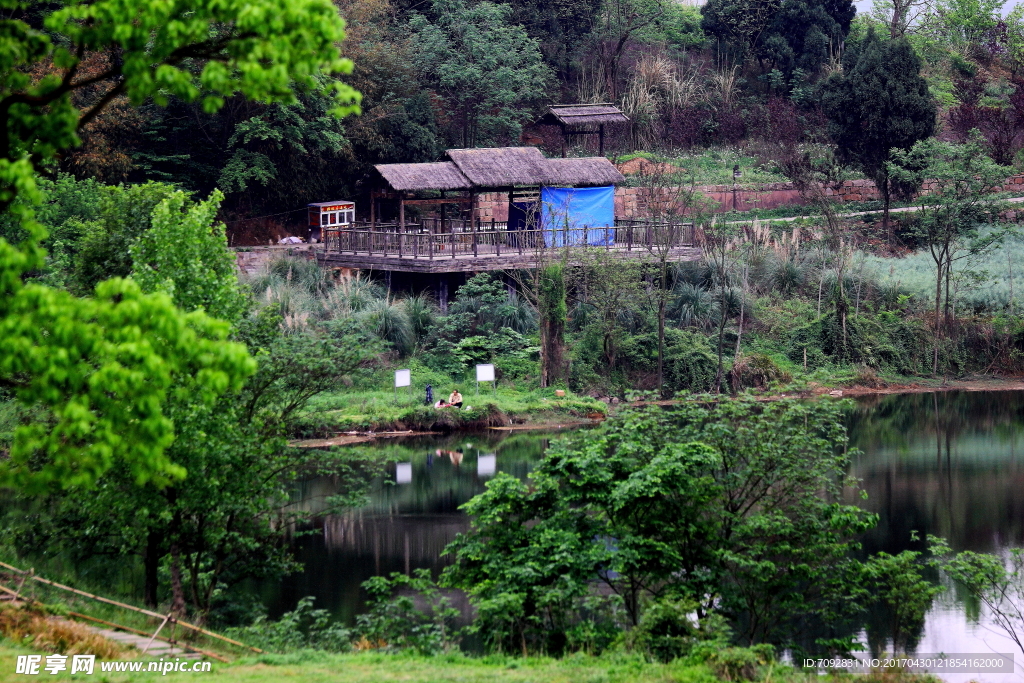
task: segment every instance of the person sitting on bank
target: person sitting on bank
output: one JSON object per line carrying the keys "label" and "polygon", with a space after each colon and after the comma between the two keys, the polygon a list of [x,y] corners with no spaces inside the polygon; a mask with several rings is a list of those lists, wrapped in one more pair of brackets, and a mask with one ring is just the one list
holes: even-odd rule
{"label": "person sitting on bank", "polygon": [[463,404],[463,398],[456,387],[451,394],[448,400],[448,405],[454,407],[461,408]]}

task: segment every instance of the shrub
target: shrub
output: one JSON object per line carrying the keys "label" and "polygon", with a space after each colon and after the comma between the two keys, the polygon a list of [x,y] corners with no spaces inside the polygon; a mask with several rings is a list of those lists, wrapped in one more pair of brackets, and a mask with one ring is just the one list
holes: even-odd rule
{"label": "shrub", "polygon": [[847,316],[845,334],[841,322],[833,311],[808,324],[798,327],[791,333],[786,355],[793,363],[802,364],[805,348],[809,368],[821,367],[830,361],[834,363],[855,363],[878,369],[888,368],[907,375],[920,371],[922,355],[927,350],[927,339],[919,321],[909,320],[895,313],[885,312],[875,315]]}
{"label": "shrub", "polygon": [[727,645],[732,634],[725,620],[719,615],[711,613],[698,623],[691,617],[696,611],[698,606],[695,602],[683,600],[660,599],[647,606],[637,626],[629,634],[627,641],[629,646],[643,652],[652,659],[663,662],[690,655],[699,643],[708,647]]}
{"label": "shrub", "polygon": [[664,376],[665,388],[672,392],[684,391],[697,392],[712,391],[718,367],[717,358],[706,338],[694,332],[678,330],[666,330],[666,346]]}
{"label": "shrub", "polygon": [[336,652],[345,652],[351,649],[350,642],[351,634],[350,630],[331,620],[329,612],[322,609],[313,609],[314,597],[306,596],[300,600],[294,611],[285,613],[278,621],[270,621],[264,616],[258,617],[250,626],[228,630],[228,634],[248,644],[273,653],[285,653],[308,649]]}
{"label": "shrub", "polygon": [[741,355],[734,363],[730,375],[730,379],[733,390],[738,392],[746,388],[754,388],[763,389],[775,382],[787,382],[792,380],[792,376],[784,370],[767,354],[754,353]]}
{"label": "shrub", "polygon": [[454,624],[459,612],[442,593],[431,577],[429,569],[416,569],[411,577],[400,573],[392,573],[390,577],[376,576],[361,584],[370,596],[368,613],[357,616],[357,648],[390,651],[413,650],[422,655],[433,655],[457,650],[461,634]]}
{"label": "shrub", "polygon": [[730,647],[708,646],[702,652],[698,653],[711,668],[719,679],[731,682],[756,680],[758,676],[758,667],[766,665],[774,660],[774,651],[772,645],[762,644],[747,648],[741,647]]}

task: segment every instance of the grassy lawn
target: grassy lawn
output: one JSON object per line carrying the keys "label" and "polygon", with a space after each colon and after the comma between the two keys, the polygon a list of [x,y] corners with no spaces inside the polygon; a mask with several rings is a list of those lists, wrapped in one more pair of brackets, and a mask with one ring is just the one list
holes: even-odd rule
{"label": "grassy lawn", "polygon": [[[98,664],[92,676],[41,673],[39,677],[51,680],[76,678],[114,683],[160,680],[175,681],[214,680],[225,683],[257,683],[285,681],[348,683],[378,682],[427,683],[439,682],[464,683],[713,683],[719,680],[706,665],[650,664],[630,656],[591,657],[579,655],[563,659],[494,657],[474,658],[459,656],[424,657],[399,655],[361,654],[334,655],[309,652],[289,655],[267,655],[226,664],[214,662],[210,673],[169,673],[165,676],[155,673],[100,673]],[[14,674],[17,655],[37,653],[6,642],[0,643],[0,682],[32,680],[29,676]]]}
{"label": "grassy lawn", "polygon": [[[395,391],[344,391],[325,394],[314,398],[300,428],[301,436],[323,436],[331,432],[355,430],[396,431],[411,429],[419,431],[430,430],[432,426],[452,428],[469,427],[506,426],[510,424],[551,424],[586,420],[588,415],[604,414],[607,410],[606,404],[586,396],[579,396],[567,391],[564,397],[557,397],[554,389],[522,390],[500,386],[494,394],[490,388],[481,388],[479,396],[474,388],[464,384],[461,388],[464,399],[464,409],[437,409],[424,404],[422,389],[418,389],[412,394],[400,389],[396,397]],[[441,391],[435,391],[435,399],[447,399],[447,386]]]}

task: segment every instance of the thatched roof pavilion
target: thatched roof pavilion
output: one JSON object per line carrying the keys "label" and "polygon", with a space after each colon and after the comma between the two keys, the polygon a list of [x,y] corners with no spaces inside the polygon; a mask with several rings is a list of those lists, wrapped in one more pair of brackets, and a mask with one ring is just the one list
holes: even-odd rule
{"label": "thatched roof pavilion", "polygon": [[561,185],[582,187],[615,185],[624,182],[624,177],[606,157],[597,157],[562,159],[546,159],[538,148],[531,147],[507,147],[503,148],[459,149],[446,150],[450,161],[427,163],[381,164],[374,166],[384,183],[392,193],[437,190],[499,191],[520,187],[532,187]]}
{"label": "thatched roof pavilion", "polygon": [[617,185],[624,181],[623,175],[604,157],[588,157],[584,158],[572,158],[550,159],[546,160],[549,176],[549,185],[569,186],[578,187]]}
{"label": "thatched roof pavilion", "polygon": [[[438,297],[443,306],[447,298],[447,274],[532,268],[544,262],[546,251],[570,245],[602,249],[616,258],[635,258],[644,253],[653,232],[632,219],[616,219],[614,186],[626,180],[606,157],[547,159],[539,149],[531,147],[507,147],[503,148],[447,150],[445,159],[433,163],[377,164],[370,194],[369,225],[352,223],[324,230],[324,263],[334,267],[437,276]],[[671,240],[671,260],[694,260],[701,254],[694,245],[691,225],[667,225]],[[429,210],[416,212],[412,222],[406,222],[407,205],[419,205]],[[383,221],[382,207],[388,215]]]}
{"label": "thatched roof pavilion", "polygon": [[396,191],[436,190],[470,190],[473,186],[472,182],[462,173],[457,165],[451,162],[437,162],[435,163],[414,163],[382,164],[375,167],[389,186]]}
{"label": "thatched roof pavilion", "polygon": [[561,129],[563,142],[562,156],[565,157],[567,140],[572,136],[599,135],[599,154],[603,156],[604,152],[605,125],[629,123],[629,119],[620,109],[609,103],[578,103],[563,105],[552,105],[544,115],[534,125],[556,125]]}
{"label": "thatched roof pavilion", "polygon": [[499,188],[550,184],[548,162],[540,150],[534,147],[507,147],[503,148],[452,149],[445,152],[477,188]]}
{"label": "thatched roof pavilion", "polygon": [[626,123],[630,120],[623,112],[612,104],[603,103],[595,104],[582,104],[552,105],[541,119],[536,123],[541,124],[558,125],[567,127],[621,123]]}
{"label": "thatched roof pavilion", "polygon": [[[477,192],[508,192],[511,205],[515,189],[549,187],[604,187],[624,182],[624,177],[606,157],[563,159],[547,159],[539,149],[532,147],[504,147],[500,148],[452,149],[445,151],[449,161],[426,163],[383,164],[374,166],[379,176],[377,190],[371,191],[370,223],[374,226],[381,211],[377,201],[383,199],[398,200],[398,226],[405,226],[405,206],[410,205],[437,205],[444,222],[446,204],[455,204],[473,209]],[[440,191],[442,197],[416,198],[414,192]],[[456,196],[445,194],[450,191],[457,191]]]}

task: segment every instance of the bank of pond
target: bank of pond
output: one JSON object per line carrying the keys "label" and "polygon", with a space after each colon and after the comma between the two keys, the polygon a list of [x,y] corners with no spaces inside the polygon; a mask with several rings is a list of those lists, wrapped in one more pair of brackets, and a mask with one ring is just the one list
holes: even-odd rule
{"label": "bank of pond", "polygon": [[[1024,430],[1024,392],[945,392],[861,397],[845,412],[852,453],[846,474],[857,481],[862,492],[847,488],[848,501],[878,516],[878,522],[860,536],[857,556],[864,557],[882,552],[895,556],[905,550],[924,551],[929,534],[946,539],[952,549],[1004,554],[1024,544]],[[556,435],[544,433],[505,433],[489,431],[392,440],[371,448],[392,449],[396,460],[375,483],[366,505],[344,514],[318,515],[318,505],[330,498],[335,483],[327,477],[300,481],[294,502],[315,514],[309,533],[296,536],[294,545],[304,571],[253,588],[275,617],[293,609],[307,595],[343,623],[353,624],[366,609],[367,594],[360,585],[375,576],[426,569],[435,577],[454,560],[444,549],[470,527],[470,518],[459,507],[486,490],[487,483],[502,472],[524,481],[537,468]],[[937,573],[925,570],[924,575],[933,583],[945,582],[949,589],[934,596],[917,633],[912,633],[908,644],[916,652],[1013,652],[1017,648],[992,622],[985,610]],[[893,647],[886,635],[885,610],[873,610],[851,632],[854,642],[877,654]],[[469,612],[463,595],[452,599],[456,609]],[[947,680],[970,680],[951,673]]]}

